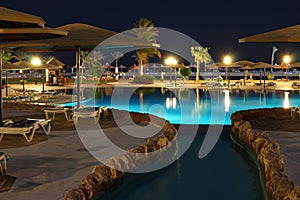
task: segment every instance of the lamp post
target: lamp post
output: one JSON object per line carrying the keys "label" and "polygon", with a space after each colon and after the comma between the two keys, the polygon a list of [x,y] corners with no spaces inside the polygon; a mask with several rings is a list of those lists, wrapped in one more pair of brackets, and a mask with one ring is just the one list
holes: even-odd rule
{"label": "lamp post", "polygon": [[232,60],[231,56],[227,55],[226,55],[223,60],[224,65],[225,63],[226,71],[226,78],[228,81],[228,88],[230,88],[230,81],[229,76],[228,65],[231,64]]}
{"label": "lamp post", "polygon": [[[33,57],[31,61],[31,64],[36,67],[37,67],[41,66],[42,63],[40,58],[38,57]],[[42,70],[42,92],[44,92],[44,70]]]}
{"label": "lamp post", "polygon": [[[173,57],[169,57],[165,60],[165,64],[170,67],[170,82],[172,82],[172,66],[178,65],[177,64],[177,60]],[[175,74],[175,85],[176,83],[176,72]]]}
{"label": "lamp post", "polygon": [[286,80],[288,80],[288,65],[289,65],[291,61],[291,57],[289,55],[285,55],[283,58],[283,62],[285,63],[286,71]]}

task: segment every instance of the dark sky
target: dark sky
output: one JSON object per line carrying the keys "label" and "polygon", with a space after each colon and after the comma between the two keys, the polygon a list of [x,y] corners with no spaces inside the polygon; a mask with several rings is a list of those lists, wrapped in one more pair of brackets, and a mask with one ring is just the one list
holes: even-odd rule
{"label": "dark sky", "polygon": [[1,6],[25,12],[42,17],[46,22],[46,26],[51,27],[55,27],[70,23],[78,22],[85,23],[120,32],[133,28],[133,23],[142,17],[152,20],[155,26],[172,29],[187,35],[199,42],[202,46],[206,46],[210,47],[210,53],[215,61],[220,61],[225,54],[229,53],[233,55],[236,61],[246,59],[253,61],[261,61],[270,62],[273,44],[279,49],[275,55],[275,62],[280,64],[282,56],[287,53],[293,55],[293,62],[300,61],[300,44],[282,43],[248,43],[238,44],[238,38],[244,37],[260,33],[290,26],[300,24],[300,5],[299,1],[293,1],[289,0],[281,1],[267,1],[263,0],[233,1],[209,0],[205,1],[185,0],[180,1],[158,0],[147,1],[137,0],[124,0],[120,1],[112,0],[89,0],[77,1],[55,0],[50,1],[36,0],[24,1],[26,0],[1,0]]}

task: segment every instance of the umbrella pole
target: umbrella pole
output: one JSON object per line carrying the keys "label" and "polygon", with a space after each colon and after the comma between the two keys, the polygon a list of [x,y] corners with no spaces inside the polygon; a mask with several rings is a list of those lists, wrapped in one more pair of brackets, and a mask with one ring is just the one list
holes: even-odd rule
{"label": "umbrella pole", "polygon": [[264,68],[264,89],[265,87],[265,80],[266,76],[265,78],[266,74],[266,68]]}
{"label": "umbrella pole", "polygon": [[22,86],[23,84],[22,88],[23,92],[25,92],[25,88],[24,75],[24,71],[22,74]]}
{"label": "umbrella pole", "polygon": [[77,108],[81,107],[80,106],[80,78],[79,80],[80,74],[79,70],[80,66],[80,48],[78,45],[76,48],[76,66],[77,82]]}
{"label": "umbrella pole", "polygon": [[1,128],[3,126],[2,113],[3,109],[2,96],[2,66],[3,62],[2,57],[2,51],[0,48],[0,86],[1,90],[0,95],[0,102],[1,100],[0,105],[0,124]]}
{"label": "umbrella pole", "polygon": [[230,89],[230,72],[228,70],[228,89]]}
{"label": "umbrella pole", "polygon": [[246,85],[246,81],[245,72],[245,68],[244,70],[244,85]]}
{"label": "umbrella pole", "polygon": [[261,84],[261,69],[260,71],[260,86]]}
{"label": "umbrella pole", "polygon": [[8,81],[7,70],[5,74],[6,76],[6,80],[5,78],[6,82],[5,81],[6,84],[6,96],[8,96]]}
{"label": "umbrella pole", "polygon": [[44,89],[44,82],[45,70],[42,70],[42,92],[46,91]]}

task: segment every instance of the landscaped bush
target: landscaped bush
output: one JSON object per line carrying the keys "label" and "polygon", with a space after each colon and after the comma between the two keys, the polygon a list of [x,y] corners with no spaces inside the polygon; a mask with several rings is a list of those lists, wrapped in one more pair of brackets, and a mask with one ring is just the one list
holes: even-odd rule
{"label": "landscaped bush", "polygon": [[270,74],[267,76],[268,80],[273,80],[274,78],[274,74],[270,73],[272,74]]}
{"label": "landscaped bush", "polygon": [[155,79],[155,78],[154,76],[150,76],[146,75],[148,76],[144,75],[146,76],[138,76],[134,77],[133,83],[138,84],[153,84]]}

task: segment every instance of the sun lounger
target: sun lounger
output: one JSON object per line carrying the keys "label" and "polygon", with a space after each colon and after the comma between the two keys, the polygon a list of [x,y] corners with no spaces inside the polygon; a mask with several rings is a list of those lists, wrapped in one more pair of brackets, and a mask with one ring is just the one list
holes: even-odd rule
{"label": "sun lounger", "polygon": [[72,118],[75,124],[77,124],[80,117],[81,118],[94,118],[96,124],[99,120],[99,116],[101,115],[99,115],[97,110],[93,110],[82,108],[84,109],[78,109],[73,111],[73,116]]}
{"label": "sun lounger", "polygon": [[49,108],[45,108],[44,111],[46,119],[49,119],[49,115],[50,113],[52,114],[52,118],[50,119],[54,120],[55,118],[55,114],[62,113],[64,114],[66,119],[69,121],[70,119],[68,112],[71,110],[69,108],[61,107],[51,107]]}
{"label": "sun lounger", "polygon": [[300,83],[298,82],[293,82],[292,84],[292,88],[296,89],[300,88]]}
{"label": "sun lounger", "polygon": [[103,117],[103,118],[107,118],[108,112],[109,107],[106,107],[100,106],[98,110],[97,117],[99,121],[102,113]]}
{"label": "sun lounger", "polygon": [[7,164],[6,164],[7,162],[7,161],[9,158],[8,154],[4,153],[6,152],[0,152],[0,174],[1,176],[5,176],[6,174],[6,170],[7,166],[6,168]]}
{"label": "sun lounger", "polygon": [[296,106],[296,107],[291,108],[290,116],[291,118],[295,118],[295,117],[297,114],[300,115],[300,106]]}
{"label": "sun lounger", "polygon": [[49,120],[41,119],[32,119],[29,118],[15,122],[10,123],[6,126],[2,127],[0,127],[0,142],[1,142],[5,134],[19,134],[23,135],[26,141],[27,142],[31,142],[37,129],[41,128],[46,135],[48,135],[50,132],[51,128],[50,121],[52,120],[48,119]]}

